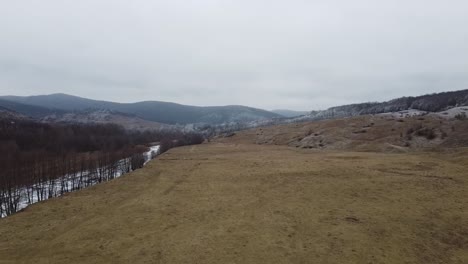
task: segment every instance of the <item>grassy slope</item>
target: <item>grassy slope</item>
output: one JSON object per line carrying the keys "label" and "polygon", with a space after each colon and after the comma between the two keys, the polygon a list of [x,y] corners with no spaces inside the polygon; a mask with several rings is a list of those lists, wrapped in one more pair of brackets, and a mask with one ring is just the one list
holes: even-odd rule
{"label": "grassy slope", "polygon": [[[238,133],[233,137],[216,139],[220,142],[233,142],[243,144],[287,145],[293,147],[327,150],[351,150],[385,152],[399,152],[413,150],[429,149],[434,150],[446,150],[447,148],[468,147],[468,120],[460,120],[448,119],[437,116],[430,116],[403,118],[397,118],[379,115],[372,116],[368,115],[350,118],[327,120],[312,122],[296,123],[252,129]],[[412,133],[410,140],[407,133],[410,128],[416,130],[420,127],[427,129],[433,129],[436,137],[430,140]]]}
{"label": "grassy slope", "polygon": [[317,151],[276,146],[264,146],[244,144],[212,143],[203,145],[173,149],[152,162],[145,168],[113,181],[29,207],[25,211],[0,221],[0,263],[468,263],[468,163],[464,158],[468,152],[447,154],[425,153],[397,154]]}

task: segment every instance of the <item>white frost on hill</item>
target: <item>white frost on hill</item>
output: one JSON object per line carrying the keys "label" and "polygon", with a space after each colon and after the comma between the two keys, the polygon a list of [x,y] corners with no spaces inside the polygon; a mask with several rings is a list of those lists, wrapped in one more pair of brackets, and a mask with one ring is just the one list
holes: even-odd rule
{"label": "white frost on hill", "polygon": [[468,116],[468,106],[464,106],[460,107],[456,107],[443,111],[436,113],[434,113],[435,115],[446,118],[454,118],[458,115],[463,113]]}
{"label": "white frost on hill", "polygon": [[428,114],[428,112],[415,109],[411,109],[407,110],[395,112],[392,112],[377,114],[377,116],[382,116],[398,118],[403,118],[407,117],[420,116]]}

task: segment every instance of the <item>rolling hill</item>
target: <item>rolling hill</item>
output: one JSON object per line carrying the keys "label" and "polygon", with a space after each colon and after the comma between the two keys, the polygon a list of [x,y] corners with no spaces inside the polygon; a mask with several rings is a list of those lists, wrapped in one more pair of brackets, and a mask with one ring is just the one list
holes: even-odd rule
{"label": "rolling hill", "polygon": [[[153,160],[146,167],[112,181],[35,204],[16,214],[0,220],[0,259],[6,263],[277,263],[468,263],[468,198],[467,155],[466,142],[467,120],[447,120],[433,116],[404,118],[403,122],[389,116],[368,116],[309,122],[239,132],[232,136],[200,145],[172,149]],[[436,126],[437,137],[428,146],[439,147],[438,151],[417,151],[417,143],[426,146],[427,140],[415,134],[411,142],[414,151],[405,151],[388,144],[399,144],[400,132],[404,132],[402,140],[407,140],[407,129],[420,124],[424,127]],[[442,139],[439,129],[448,130],[446,138]],[[466,140],[452,145],[444,140]],[[325,147],[312,147],[319,144],[322,138]]]}
{"label": "rolling hill", "polygon": [[9,120],[13,121],[18,120],[25,120],[30,119],[25,116],[18,113],[2,107],[0,107],[0,120]]}
{"label": "rolling hill", "polygon": [[32,105],[14,101],[6,100],[0,98],[0,109],[1,109],[17,113],[22,115],[27,116],[34,118],[40,118],[49,115],[60,113],[64,113],[65,111],[58,109],[54,108],[50,108]]}
{"label": "rolling hill", "polygon": [[[232,105],[230,106],[213,106],[207,107],[191,106],[165,102],[153,101],[148,101],[132,103],[119,103],[104,101],[93,100],[64,94],[53,94],[49,95],[31,96],[26,97],[14,96],[4,96],[0,97],[4,101],[20,104],[19,106],[29,105],[32,107],[40,107],[43,111],[36,112],[35,109],[24,109],[23,114],[39,116],[46,110],[57,109],[65,111],[83,111],[92,109],[97,110],[108,110],[131,114],[146,120],[168,124],[177,124],[200,123],[217,124],[229,122],[244,122],[283,117],[280,115],[264,110],[249,107]],[[10,109],[17,111],[13,105]]]}
{"label": "rolling hill", "polygon": [[[257,128],[238,132],[228,138],[219,137],[218,142],[234,142],[240,144],[285,145],[290,147],[319,150],[352,151],[403,152],[418,150],[427,150],[468,147],[468,119],[458,119],[438,113],[433,114],[397,117],[389,114],[370,115],[287,124]],[[459,110],[466,115],[468,110]]]}
{"label": "rolling hill", "polygon": [[40,119],[42,122],[53,123],[71,123],[94,124],[116,124],[120,125],[129,130],[138,130],[142,131],[149,130],[155,130],[174,129],[175,126],[142,119],[133,115],[121,113],[113,111],[107,110],[93,110],[91,111],[86,111],[72,112],[57,114],[49,115],[45,117]]}
{"label": "rolling hill", "polygon": [[310,111],[297,111],[285,109],[276,109],[271,111],[272,112],[276,113],[285,117],[294,117],[299,116],[306,115],[310,113]]}
{"label": "rolling hill", "polygon": [[229,123],[250,124],[246,127],[263,126],[267,124],[294,123],[299,122],[342,118],[372,114],[391,113],[397,113],[402,116],[411,113],[423,114],[427,112],[440,112],[468,105],[468,90],[462,90],[412,97],[403,97],[384,102],[371,102],[338,106],[329,108],[325,110],[307,112],[284,110],[273,110],[272,112],[244,106],[216,106],[204,107],[184,105],[173,103],[154,101],[147,101],[132,103],[120,103],[88,99],[64,94],[56,94],[24,97],[16,96],[0,96],[0,107],[11,110],[20,114],[45,121],[68,122],[94,122],[97,116],[102,117],[102,113],[106,113],[106,120],[102,119],[96,122],[114,122],[125,126],[129,125],[131,129],[138,127],[142,129],[157,127],[161,124],[172,125],[179,124],[183,125],[196,123],[214,125]]}
{"label": "rolling hill", "polygon": [[319,111],[313,111],[308,115],[297,118],[304,120],[318,120],[356,116],[370,114],[375,114],[393,112],[403,111],[412,109],[429,112],[437,112],[459,106],[464,106],[468,105],[468,89],[464,90],[430,94],[414,97],[403,97],[384,102],[371,102],[338,106]]}

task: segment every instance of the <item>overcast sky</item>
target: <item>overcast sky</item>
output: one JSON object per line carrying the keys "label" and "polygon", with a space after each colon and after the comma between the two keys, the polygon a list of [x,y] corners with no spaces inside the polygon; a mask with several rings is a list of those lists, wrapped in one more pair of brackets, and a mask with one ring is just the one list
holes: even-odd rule
{"label": "overcast sky", "polygon": [[62,92],[90,98],[126,102],[145,100],[169,101],[194,105],[216,105],[239,104],[268,109],[285,108],[299,110],[323,109],[330,106],[367,101],[379,101],[407,95],[417,95],[441,91],[468,89],[468,0],[353,0],[230,0],[168,0],[164,1],[150,0],[0,0],[0,95],[32,95]]}

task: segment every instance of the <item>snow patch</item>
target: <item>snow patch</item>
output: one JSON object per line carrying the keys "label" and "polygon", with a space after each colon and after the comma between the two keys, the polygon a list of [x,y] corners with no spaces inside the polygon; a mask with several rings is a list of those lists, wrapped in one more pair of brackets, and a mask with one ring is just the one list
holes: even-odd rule
{"label": "snow patch", "polygon": [[[85,171],[68,174],[56,179],[39,183],[32,186],[24,187],[20,188],[15,191],[18,203],[17,212],[27,207],[32,204],[52,198],[61,196],[66,193],[86,188],[102,182],[100,175],[105,173],[109,174],[109,166],[101,167],[91,171]],[[105,181],[111,180],[120,177],[128,172],[131,172],[130,162],[131,158],[126,158],[118,161],[112,165],[112,168],[116,168],[111,174],[111,178]],[[143,153],[144,160],[144,166],[146,164],[159,154],[160,145],[151,146],[149,150]],[[6,217],[6,209],[4,205],[2,205],[3,212],[0,218]]]}

